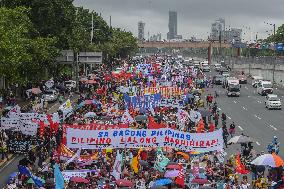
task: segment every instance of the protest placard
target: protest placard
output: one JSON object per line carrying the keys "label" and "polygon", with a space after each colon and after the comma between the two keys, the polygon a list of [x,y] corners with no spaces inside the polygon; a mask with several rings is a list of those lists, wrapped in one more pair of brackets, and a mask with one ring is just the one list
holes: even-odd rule
{"label": "protest placard", "polygon": [[10,139],[8,142],[8,150],[11,152],[18,153],[23,154],[21,153],[26,153],[30,150],[32,142],[33,141],[25,140]]}

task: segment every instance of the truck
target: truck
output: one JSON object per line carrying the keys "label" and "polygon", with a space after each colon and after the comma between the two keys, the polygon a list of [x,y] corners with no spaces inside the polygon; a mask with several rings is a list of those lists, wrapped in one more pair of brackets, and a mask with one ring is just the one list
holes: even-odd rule
{"label": "truck", "polygon": [[232,96],[236,96],[239,97],[240,95],[240,84],[238,83],[230,83],[229,85],[228,83],[227,91],[227,95],[228,97]]}
{"label": "truck", "polygon": [[224,80],[222,84],[224,89],[225,88],[227,91],[227,95],[228,97],[233,96],[240,96],[240,87],[239,80],[237,78],[233,77],[228,77],[224,79]]}

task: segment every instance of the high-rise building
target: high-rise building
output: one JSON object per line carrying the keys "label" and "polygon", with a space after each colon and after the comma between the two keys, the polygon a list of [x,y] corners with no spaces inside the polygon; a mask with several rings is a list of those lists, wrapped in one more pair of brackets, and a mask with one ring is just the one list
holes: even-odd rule
{"label": "high-rise building", "polygon": [[220,38],[220,33],[221,35],[221,40],[223,40],[225,35],[224,36],[225,28],[225,19],[220,18],[216,20],[215,21],[213,24],[212,22],[211,29],[210,39],[213,40],[219,40]]}
{"label": "high-rise building", "polygon": [[169,21],[168,25],[169,31],[167,34],[167,39],[175,39],[175,38],[177,35],[177,12],[173,11],[169,11]]}
{"label": "high-rise building", "polygon": [[144,32],[145,28],[145,23],[141,21],[139,21],[138,24],[138,40],[142,41],[145,40]]}
{"label": "high-rise building", "polygon": [[232,28],[230,29],[225,31],[225,35],[224,38],[226,41],[231,43],[236,42],[241,42],[242,36],[242,29]]}

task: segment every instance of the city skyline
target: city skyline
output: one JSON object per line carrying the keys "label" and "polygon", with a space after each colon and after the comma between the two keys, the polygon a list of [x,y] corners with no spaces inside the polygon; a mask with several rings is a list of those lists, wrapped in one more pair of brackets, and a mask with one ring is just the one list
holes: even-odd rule
{"label": "city skyline", "polygon": [[284,19],[284,15],[278,13],[282,12],[281,7],[276,5],[283,2],[280,0],[274,0],[275,3],[271,3],[263,0],[254,0],[250,1],[244,0],[240,0],[236,2],[224,0],[209,1],[205,0],[196,1],[190,0],[179,0],[175,1],[165,0],[146,1],[132,0],[122,0],[118,1],[112,0],[75,0],[74,2],[76,6],[82,6],[87,9],[93,10],[99,13],[101,13],[103,18],[108,22],[110,14],[112,17],[112,25],[115,27],[120,27],[128,31],[131,31],[136,37],[138,34],[137,27],[137,23],[141,20],[146,23],[145,33],[151,35],[161,32],[164,40],[167,36],[168,28],[168,14],[169,10],[174,10],[178,12],[178,34],[183,35],[183,38],[189,38],[193,36],[205,39],[210,35],[211,29],[211,25],[217,18],[224,18],[226,21],[226,25],[232,28],[238,28],[243,30],[243,32],[247,34],[242,37],[249,41],[257,32],[260,39],[268,36],[267,32],[272,33],[272,27],[264,22],[272,23],[279,27]]}

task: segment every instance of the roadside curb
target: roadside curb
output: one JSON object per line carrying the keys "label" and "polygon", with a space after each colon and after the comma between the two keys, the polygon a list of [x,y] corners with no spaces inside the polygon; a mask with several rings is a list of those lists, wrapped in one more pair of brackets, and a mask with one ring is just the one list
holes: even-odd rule
{"label": "roadside curb", "polygon": [[1,162],[0,165],[0,172],[14,160],[17,156],[17,154],[15,154],[8,156],[9,158],[9,160],[4,162]]}

